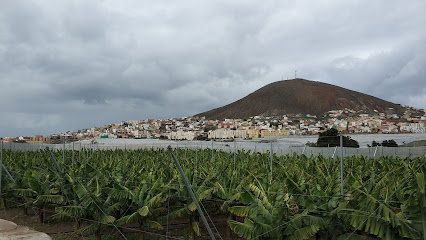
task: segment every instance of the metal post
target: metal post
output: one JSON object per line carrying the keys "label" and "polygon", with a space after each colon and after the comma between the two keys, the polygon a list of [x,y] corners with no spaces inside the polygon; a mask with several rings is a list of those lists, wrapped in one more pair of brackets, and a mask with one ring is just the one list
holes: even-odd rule
{"label": "metal post", "polygon": [[65,160],[65,137],[64,135],[63,144],[63,160],[62,158],[64,164]]}
{"label": "metal post", "polygon": [[302,151],[301,155],[304,154],[306,147],[306,145],[305,145]]}
{"label": "metal post", "polygon": [[46,147],[46,149],[49,153],[53,163],[54,163],[55,166],[59,173],[60,172],[62,175],[63,173],[63,172],[61,168],[60,168],[53,155],[49,148],[50,147]]}
{"label": "metal post", "polygon": [[213,146],[213,139],[212,142],[211,154],[212,154],[211,160],[214,161],[214,157]]}
{"label": "metal post", "polygon": [[234,155],[233,153],[234,161],[234,169],[235,171],[236,163],[236,142],[234,138]]}
{"label": "metal post", "polygon": [[[10,174],[6,168],[3,164],[0,164],[0,169],[4,169],[5,172],[9,179],[15,184],[16,184],[16,182]],[[26,198],[28,197],[23,196],[24,200],[27,202],[28,202],[30,201]]]}
{"label": "metal post", "polygon": [[375,159],[378,148],[378,146],[376,146],[376,148],[374,152],[373,158]]}
{"label": "metal post", "polygon": [[3,152],[3,138],[0,138],[1,140],[1,146],[0,161],[0,203],[4,203],[2,201],[2,171],[3,167],[2,169]]}
{"label": "metal post", "polygon": [[[1,174],[1,169],[5,169],[4,170],[9,179],[15,184],[17,183],[15,181],[8,171],[5,166],[1,163],[0,166],[0,172]],[[26,202],[29,202],[27,198],[25,196],[23,197]]]}
{"label": "metal post", "polygon": [[12,176],[11,175],[3,164],[1,166],[8,177],[13,183],[16,183]]}
{"label": "metal post", "polygon": [[169,144],[168,149],[174,160],[174,162],[180,173],[184,181],[189,193],[190,193],[191,197],[193,200],[200,215],[205,226],[206,227],[211,238],[211,239],[215,240],[215,237],[207,221],[195,196],[193,192],[190,184],[176,157],[173,152],[173,151],[170,145]]}
{"label": "metal post", "polygon": [[333,153],[332,158],[333,160],[335,158],[335,154],[337,149],[337,146],[336,146]]}
{"label": "metal post", "polygon": [[74,142],[72,142],[72,169],[74,166]]}
{"label": "metal post", "polygon": [[340,158],[341,172],[340,176],[341,178],[341,195],[342,199],[344,195],[343,184],[343,137],[344,136],[340,135],[340,142],[341,154]]}
{"label": "metal post", "polygon": [[270,149],[270,172],[271,174],[270,181],[272,185],[273,175],[273,165],[272,167],[273,159],[273,149],[272,142],[271,140]]}

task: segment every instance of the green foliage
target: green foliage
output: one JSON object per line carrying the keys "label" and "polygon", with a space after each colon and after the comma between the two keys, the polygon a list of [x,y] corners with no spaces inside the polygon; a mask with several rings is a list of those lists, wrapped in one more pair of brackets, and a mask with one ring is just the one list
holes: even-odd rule
{"label": "green foliage", "polygon": [[[234,164],[233,153],[216,151],[212,162],[210,149],[194,151],[179,149],[176,153],[196,196],[210,216],[220,214],[226,215],[228,227],[234,235],[249,239],[308,239],[314,236],[323,239],[365,239],[365,235],[385,239],[424,239],[426,226],[425,167],[426,158],[412,158],[382,157],[375,159],[364,157],[344,157],[344,198],[340,197],[340,162],[318,156],[311,157],[292,155],[273,157],[273,181],[270,175],[270,155],[238,151]],[[102,231],[113,232],[122,227],[133,224],[146,231],[153,229],[163,234],[165,221],[175,218],[182,218],[188,220],[186,228],[191,238],[202,233],[204,228],[198,220],[199,215],[181,177],[177,172],[168,152],[164,150],[106,151],[85,151],[75,155],[74,167],[71,167],[71,151],[66,151],[65,163],[58,163],[64,173],[58,172],[46,151],[26,152],[5,151],[3,161],[17,183],[12,183],[4,173],[2,177],[2,195],[7,200],[24,203],[26,207],[55,211],[50,221],[86,221],[85,227],[78,231],[86,235],[101,235]],[[62,151],[52,152],[57,159],[61,159]],[[336,131],[325,135],[335,135]]]}
{"label": "green foliage", "polygon": [[384,147],[398,147],[398,144],[392,139],[390,140],[384,140],[381,145]]}
{"label": "green foliage", "polygon": [[398,147],[399,145],[392,139],[390,140],[386,140],[382,141],[382,143],[377,142],[373,140],[371,146],[374,147],[378,146],[389,147]]}
{"label": "green foliage", "polygon": [[[319,137],[316,144],[317,147],[331,147],[340,146],[340,137],[338,133],[337,129],[332,128],[328,130],[319,134]],[[359,148],[359,145],[357,141],[352,139],[348,136],[343,136],[343,147]]]}

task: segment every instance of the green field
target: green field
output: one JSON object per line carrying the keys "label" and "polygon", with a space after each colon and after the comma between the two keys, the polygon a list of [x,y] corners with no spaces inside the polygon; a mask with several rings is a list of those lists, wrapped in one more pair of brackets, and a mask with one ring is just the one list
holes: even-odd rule
{"label": "green field", "polygon": [[[270,154],[244,152],[232,153],[216,151],[212,154],[211,149],[197,150],[178,149],[176,154],[195,193],[209,219],[223,219],[223,229],[219,229],[222,239],[240,238],[248,239],[425,239],[426,225],[426,208],[425,185],[426,158],[381,157],[377,159],[365,157],[345,157],[343,163],[343,184],[344,196],[341,196],[340,159],[309,157],[302,155],[273,156],[271,176]],[[181,222],[181,230],[172,233],[173,237],[195,239],[200,233],[203,240],[207,234],[192,200],[168,150],[133,150],[66,152],[64,164],[61,151],[53,152],[59,168],[55,167],[47,150],[31,152],[3,151],[3,163],[15,181],[14,184],[3,171],[1,189],[3,201],[7,208],[16,207],[37,209],[40,222],[68,222],[75,225],[75,229],[79,235],[100,237],[107,235],[114,235],[125,238],[120,232],[132,227],[141,238],[158,236],[159,240],[171,235],[165,225],[170,221]]]}

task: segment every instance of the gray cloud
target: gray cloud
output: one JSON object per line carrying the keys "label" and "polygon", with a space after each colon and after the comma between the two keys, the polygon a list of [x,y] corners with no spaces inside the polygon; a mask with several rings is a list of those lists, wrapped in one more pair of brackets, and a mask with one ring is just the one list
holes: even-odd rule
{"label": "gray cloud", "polygon": [[360,1],[301,1],[293,2],[271,1],[260,4],[254,1],[182,1],[176,4],[164,1],[26,1],[3,0],[0,4],[0,70],[1,77],[0,100],[0,136],[42,134],[77,129],[131,119],[187,116],[232,102],[273,81],[293,76],[296,69],[299,77],[326,82],[373,95],[393,102],[426,108],[425,65],[425,1],[402,1],[398,0],[382,2]]}

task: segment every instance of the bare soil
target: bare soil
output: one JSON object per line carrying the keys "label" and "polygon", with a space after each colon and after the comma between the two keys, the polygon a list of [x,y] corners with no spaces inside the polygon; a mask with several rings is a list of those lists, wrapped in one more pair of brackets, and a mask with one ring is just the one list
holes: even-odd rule
{"label": "bare soil", "polygon": [[[57,222],[49,221],[49,216],[51,216],[54,210],[49,210],[45,214],[46,221],[43,223],[38,223],[38,219],[37,212],[33,209],[28,209],[28,215],[25,215],[22,208],[7,208],[5,209],[0,209],[0,218],[11,221],[19,225],[26,226],[37,231],[46,233],[54,239],[60,239],[64,240],[73,239],[94,239],[94,236],[82,236],[84,235],[74,233],[73,222]],[[183,240],[186,233],[186,229],[188,225],[188,218],[182,218],[169,221],[169,224],[163,224],[164,230],[160,230],[144,229],[145,233],[145,239],[166,239],[165,235]],[[211,216],[213,222],[222,237],[225,238],[226,217],[218,215],[219,216]],[[120,229],[127,239],[137,239],[138,231],[136,225],[127,225]],[[115,228],[106,226],[103,231],[103,239],[121,239],[123,238]],[[210,238],[200,219],[200,226],[202,235],[196,239],[210,239]],[[91,223],[82,221],[82,227],[87,226]],[[241,239],[237,235],[233,235],[231,239]]]}

